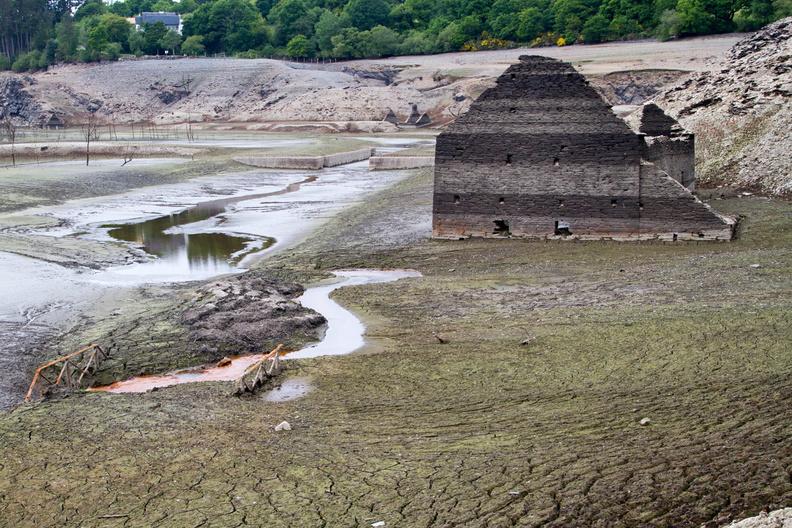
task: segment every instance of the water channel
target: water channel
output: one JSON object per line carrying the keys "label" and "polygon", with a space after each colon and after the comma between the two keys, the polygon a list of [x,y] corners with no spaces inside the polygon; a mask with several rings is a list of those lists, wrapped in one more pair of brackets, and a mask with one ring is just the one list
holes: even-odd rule
{"label": "water channel", "polygon": [[[140,188],[119,195],[73,200],[60,205],[34,208],[14,213],[18,215],[43,215],[60,220],[60,225],[33,234],[42,236],[83,238],[111,244],[128,244],[145,250],[150,256],[147,262],[114,266],[99,270],[67,268],[41,260],[0,252],[0,272],[5,288],[0,300],[0,332],[3,344],[0,348],[0,409],[13,405],[24,394],[27,363],[36,353],[35,349],[47,339],[80,320],[84,312],[101,303],[124,302],[126,289],[146,284],[201,280],[224,274],[242,272],[273,251],[281,250],[297,243],[327,218],[371,192],[387,187],[409,175],[411,171],[368,171],[368,163],[363,162],[315,171],[299,171],[255,169],[198,178],[180,183]],[[395,141],[386,139],[384,145],[396,148]],[[397,147],[411,146],[407,140]]]}
{"label": "water channel", "polygon": [[[327,320],[327,329],[323,338],[320,342],[296,351],[285,353],[287,359],[309,358],[330,355],[339,355],[352,353],[365,345],[364,335],[365,327],[356,316],[329,298],[329,294],[340,287],[388,282],[410,277],[421,277],[420,273],[413,270],[363,270],[340,270],[331,272],[338,278],[332,282],[308,288],[299,300],[303,306],[310,308],[324,315]],[[264,359],[267,354],[256,354],[233,358],[221,366],[204,366],[156,376],[144,376],[118,382],[107,386],[90,389],[114,393],[136,393],[186,383],[206,381],[233,381],[242,376],[248,367]]]}

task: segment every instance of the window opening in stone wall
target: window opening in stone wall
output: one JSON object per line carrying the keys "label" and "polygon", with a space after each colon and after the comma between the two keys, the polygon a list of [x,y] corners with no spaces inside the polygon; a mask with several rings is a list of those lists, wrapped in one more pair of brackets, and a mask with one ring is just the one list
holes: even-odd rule
{"label": "window opening in stone wall", "polygon": [[495,228],[493,234],[504,236],[512,235],[509,230],[509,225],[506,221],[502,220],[494,220]]}
{"label": "window opening in stone wall", "polygon": [[499,204],[504,204],[505,202],[505,197],[500,197],[499,200]]}
{"label": "window opening in stone wall", "polygon": [[560,159],[556,157],[553,161],[553,166],[554,166],[558,167],[560,164]]}
{"label": "window opening in stone wall", "polygon": [[507,165],[511,165],[512,161],[512,154],[507,154],[506,157],[506,163]]}
{"label": "window opening in stone wall", "polygon": [[644,205],[643,202],[639,202],[639,210],[643,210],[644,209]]}
{"label": "window opening in stone wall", "polygon": [[453,200],[455,204],[459,204],[460,202],[460,195],[454,195]]}
{"label": "window opening in stone wall", "polygon": [[516,113],[516,107],[511,107],[509,110],[510,113]]}
{"label": "window opening in stone wall", "polygon": [[511,78],[512,80],[516,79],[516,75],[515,73],[511,73]]}
{"label": "window opening in stone wall", "polygon": [[557,236],[568,236],[572,235],[570,228],[569,223],[562,221],[555,221],[555,229],[554,234]]}
{"label": "window opening in stone wall", "polygon": [[558,200],[559,204],[558,202],[558,207],[564,207],[564,200]]}
{"label": "window opening in stone wall", "polygon": [[613,207],[617,207],[618,203],[619,202],[615,199],[612,199],[611,202],[611,206]]}
{"label": "window opening in stone wall", "polygon": [[674,233],[673,236],[673,241],[677,241],[678,237],[678,233]]}

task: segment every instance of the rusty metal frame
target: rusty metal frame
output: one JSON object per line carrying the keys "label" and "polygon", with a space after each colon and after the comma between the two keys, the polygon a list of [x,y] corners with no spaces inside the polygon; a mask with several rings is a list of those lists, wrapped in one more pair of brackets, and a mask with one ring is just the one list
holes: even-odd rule
{"label": "rusty metal frame", "polygon": [[[61,381],[66,387],[78,389],[84,377],[92,367],[98,366],[100,359],[108,359],[109,357],[98,344],[93,344],[89,346],[70,354],[57,359],[38,368],[34,376],[24,401],[25,403],[29,402],[36,386],[39,385],[39,398],[44,393],[40,383],[41,379],[51,386],[61,385]],[[44,370],[62,364],[56,379],[53,381],[44,375]],[[79,363],[85,359],[82,355],[90,350],[91,351],[84,366]]]}

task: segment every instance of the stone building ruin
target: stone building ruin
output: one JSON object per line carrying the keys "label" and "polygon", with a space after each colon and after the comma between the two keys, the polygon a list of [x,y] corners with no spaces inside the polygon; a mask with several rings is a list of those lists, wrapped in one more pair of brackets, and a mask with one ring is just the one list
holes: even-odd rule
{"label": "stone building ruin", "polygon": [[485,91],[462,116],[437,138],[433,211],[433,237],[442,238],[510,236],[545,239],[690,240],[731,240],[735,221],[717,213],[693,196],[693,136],[684,132],[677,123],[652,104],[641,109],[639,134],[634,132],[570,64],[539,56],[524,56],[498,78],[496,86]]}
{"label": "stone building ruin", "polygon": [[401,127],[413,127],[418,128],[431,125],[433,123],[427,112],[420,114],[416,104],[413,104],[411,108],[411,113],[407,120],[403,122],[400,122],[394,111],[390,108],[384,120],[385,121]]}

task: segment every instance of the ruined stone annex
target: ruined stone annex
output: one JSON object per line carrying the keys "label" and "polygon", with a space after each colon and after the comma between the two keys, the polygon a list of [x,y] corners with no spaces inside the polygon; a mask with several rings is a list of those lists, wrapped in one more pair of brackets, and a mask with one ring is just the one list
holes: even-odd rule
{"label": "ruined stone annex", "polygon": [[641,109],[639,133],[633,132],[625,121],[615,115],[609,105],[570,64],[540,56],[524,56],[498,78],[496,86],[485,91],[437,140],[433,212],[433,236],[439,238],[508,236],[547,239],[686,240],[731,240],[736,222],[717,213],[690,193],[694,183],[694,138],[653,104]]}

